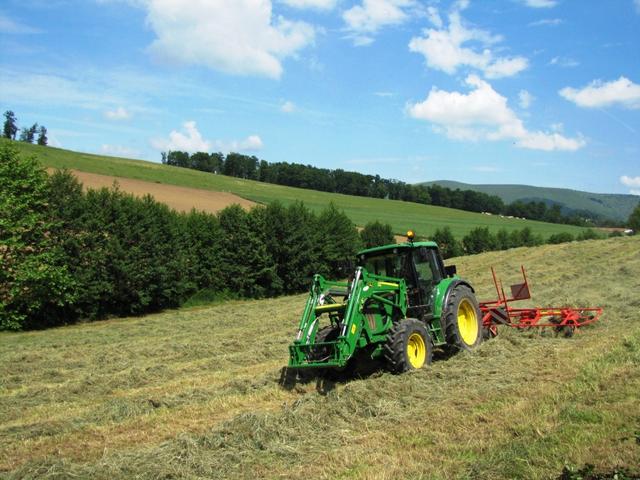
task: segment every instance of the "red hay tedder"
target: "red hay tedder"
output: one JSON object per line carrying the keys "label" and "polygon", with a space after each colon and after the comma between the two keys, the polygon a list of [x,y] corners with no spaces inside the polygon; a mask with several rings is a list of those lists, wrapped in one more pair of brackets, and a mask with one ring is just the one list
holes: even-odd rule
{"label": "red hay tedder", "polygon": [[602,313],[602,307],[575,308],[571,307],[549,307],[515,308],[510,305],[510,302],[531,299],[531,295],[528,281],[524,267],[521,267],[523,279],[522,283],[511,285],[511,297],[507,297],[501,282],[497,277],[494,268],[491,269],[498,299],[479,303],[483,318],[483,325],[486,336],[496,336],[498,326],[504,325],[509,327],[522,329],[531,328],[554,328],[556,332],[569,336],[572,336],[576,328],[595,322],[599,319]]}

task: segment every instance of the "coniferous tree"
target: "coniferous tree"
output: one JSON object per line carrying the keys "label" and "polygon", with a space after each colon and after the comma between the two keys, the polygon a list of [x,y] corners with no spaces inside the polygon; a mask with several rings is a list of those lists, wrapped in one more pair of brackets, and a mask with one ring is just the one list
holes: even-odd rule
{"label": "coniferous tree", "polygon": [[491,251],[496,249],[496,240],[487,227],[478,227],[468,232],[470,233],[463,237],[462,242],[464,249],[467,254],[472,254],[481,253],[487,251]]}
{"label": "coniferous tree", "polygon": [[10,139],[15,140],[18,130],[17,123],[17,119],[13,111],[9,110],[4,113],[5,121],[3,127],[3,137]]}
{"label": "coniferous tree", "polygon": [[48,143],[47,130],[45,126],[40,126],[38,134],[37,143],[39,145],[44,146],[48,145]]}
{"label": "coniferous tree", "polygon": [[296,202],[286,208],[279,202],[273,202],[265,208],[267,234],[266,239],[267,247],[273,258],[276,266],[278,276],[282,283],[283,292],[290,293],[298,292],[308,288],[313,275],[318,267],[319,246],[315,215],[301,202]]}
{"label": "coniferous tree", "polygon": [[445,225],[442,229],[438,229],[433,236],[433,240],[439,247],[441,254],[445,259],[462,255],[462,250],[460,244],[453,235],[449,227]]}
{"label": "coniferous tree", "polygon": [[386,223],[382,223],[376,220],[377,221],[370,222],[366,224],[360,233],[360,238],[364,247],[365,248],[369,248],[387,244],[396,243],[391,224]]}
{"label": "coniferous tree", "polygon": [[355,254],[361,245],[360,239],[357,230],[349,218],[344,212],[339,210],[332,202],[319,214],[317,222],[317,227],[319,235],[320,249],[320,273],[330,277],[346,276],[351,273],[343,268],[349,263],[353,261]]}
{"label": "coniferous tree", "polygon": [[20,141],[26,142],[28,143],[32,143],[34,142],[36,133],[38,129],[38,124],[36,123],[29,127],[25,127],[21,130]]}
{"label": "coniferous tree", "polygon": [[255,230],[262,228],[256,215],[251,216],[238,205],[233,205],[221,211],[218,215],[222,235],[221,239],[220,264],[226,288],[237,295],[249,297],[259,297],[264,296],[271,290],[275,289],[272,283],[276,280],[275,267],[271,258],[261,237],[263,233]]}

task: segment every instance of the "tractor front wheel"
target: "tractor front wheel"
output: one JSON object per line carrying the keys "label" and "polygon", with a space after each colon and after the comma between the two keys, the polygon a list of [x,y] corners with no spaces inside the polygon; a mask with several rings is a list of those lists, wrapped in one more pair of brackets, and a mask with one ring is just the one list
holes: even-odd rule
{"label": "tractor front wheel", "polygon": [[432,357],[432,343],[425,324],[415,319],[403,319],[393,325],[389,332],[387,340],[383,348],[385,360],[390,371],[394,373],[401,373],[410,370],[422,368],[426,364],[431,363]]}
{"label": "tractor front wheel", "polygon": [[455,287],[449,296],[443,316],[446,341],[449,347],[454,350],[471,350],[478,346],[482,341],[483,337],[483,330],[482,319],[478,303],[472,291],[464,285],[460,285]]}

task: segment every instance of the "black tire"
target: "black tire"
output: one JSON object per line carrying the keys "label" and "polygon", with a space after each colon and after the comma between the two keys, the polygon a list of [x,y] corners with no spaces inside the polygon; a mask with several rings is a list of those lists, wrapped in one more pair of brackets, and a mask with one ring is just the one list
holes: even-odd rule
{"label": "black tire", "polygon": [[[483,329],[481,313],[475,296],[469,288],[463,285],[457,285],[453,290],[448,297],[446,305],[442,315],[446,341],[449,349],[455,352],[456,351],[464,350],[469,351],[474,349],[483,341]],[[459,320],[459,315],[461,311],[466,319],[462,325]],[[475,315],[475,319],[471,318]]]}
{"label": "black tire", "polygon": [[[317,332],[315,339],[315,343],[331,342],[337,339],[340,334],[340,330],[337,326],[329,325],[322,328]],[[321,360],[331,355],[331,353],[326,346],[319,346],[314,348],[311,352],[311,357],[316,360]]]}
{"label": "black tire", "polygon": [[[401,373],[418,368],[431,363],[432,357],[432,343],[428,331],[423,323],[415,319],[404,319],[394,324],[388,333],[388,337],[383,349],[383,353],[388,369],[394,373]],[[422,354],[418,353],[420,342],[418,336],[421,340],[424,347],[424,359],[421,363]],[[412,357],[409,351],[412,347],[416,349]]]}

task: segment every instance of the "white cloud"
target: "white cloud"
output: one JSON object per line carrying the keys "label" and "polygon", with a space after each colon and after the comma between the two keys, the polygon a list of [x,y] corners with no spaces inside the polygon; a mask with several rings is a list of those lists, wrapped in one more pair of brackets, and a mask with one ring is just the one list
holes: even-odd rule
{"label": "white cloud", "polygon": [[487,140],[492,141],[513,140],[516,145],[523,148],[549,151],[556,150],[574,151],[585,146],[585,141],[581,138],[568,138],[555,132],[529,131],[507,104],[507,99],[494,90],[490,84],[475,75],[468,75],[466,82],[472,89],[469,93],[449,92],[433,88],[425,101],[408,106],[408,114],[414,118],[428,121],[434,124],[434,129],[455,140]]}
{"label": "white cloud", "polygon": [[640,13],[640,0],[634,0],[634,3],[637,13]]}
{"label": "white cloud", "polygon": [[519,95],[518,93],[519,101],[519,106],[524,109],[528,109],[533,101],[534,97],[531,93],[526,90],[520,90]]}
{"label": "white cloud", "polygon": [[550,62],[548,63],[551,65],[555,65],[568,68],[575,67],[579,66],[580,64],[577,60],[569,58],[560,57],[556,56],[556,57],[552,58]]}
{"label": "white cloud", "polygon": [[153,139],[151,142],[153,147],[159,150],[184,151],[190,152],[209,151],[212,144],[210,141],[204,139],[198,130],[195,121],[188,121],[183,124],[183,128],[182,132],[174,130],[170,132],[168,139]]}
{"label": "white cloud", "polygon": [[126,120],[131,118],[131,113],[121,106],[120,106],[113,110],[107,110],[104,114],[105,117],[110,120]]}
{"label": "white cloud", "polygon": [[100,152],[105,155],[121,157],[126,158],[136,158],[140,156],[140,152],[138,150],[130,148],[125,146],[104,144],[101,147]]}
{"label": "white cloud", "polygon": [[634,83],[622,75],[618,80],[607,82],[596,80],[592,82],[587,86],[581,89],[576,89],[569,87],[563,88],[558,92],[561,96],[581,107],[588,108],[596,108],[617,105],[631,109],[636,109],[640,108],[640,85]]}
{"label": "white cloud", "polygon": [[147,10],[147,22],[157,36],[149,50],[159,58],[184,64],[201,65],[227,73],[242,75],[256,75],[279,78],[283,71],[281,60],[290,57],[314,41],[315,29],[309,24],[272,15],[272,0],[192,0],[188,2],[181,0],[135,0],[134,4],[142,6]]}
{"label": "white cloud", "polygon": [[631,188],[640,188],[640,176],[632,177],[624,175],[620,177],[620,182],[624,185]]}
{"label": "white cloud", "polygon": [[443,27],[443,22],[440,16],[437,8],[433,6],[429,6],[427,9],[427,15],[429,20],[435,27],[439,29]]}
{"label": "white cloud", "polygon": [[310,8],[322,10],[328,10],[333,9],[336,5],[337,0],[279,0],[283,3],[291,7],[304,9],[305,8]]}
{"label": "white cloud", "polygon": [[285,113],[292,113],[296,111],[297,109],[296,105],[292,102],[290,101],[286,101],[281,105],[280,110]]}
{"label": "white cloud", "polygon": [[524,0],[525,5],[529,7],[536,8],[551,8],[556,6],[557,4],[557,0]]}
{"label": "white cloud", "polygon": [[[423,31],[424,36],[412,38],[409,44],[410,51],[422,54],[430,68],[441,70],[449,74],[454,74],[459,67],[469,67],[483,71],[487,78],[494,78],[505,77],[514,75],[528,67],[528,60],[522,56],[510,57],[496,57],[489,47],[502,41],[502,36],[493,35],[487,31],[464,26],[458,10],[454,10],[449,16],[449,24],[447,28],[430,28]],[[481,44],[481,50],[464,45],[473,42]]]}
{"label": "white cloud", "polygon": [[362,4],[354,6],[343,13],[343,19],[347,26],[349,33],[349,38],[351,38],[356,46],[364,46],[373,43],[373,35],[380,29],[387,26],[402,24],[410,18],[409,10],[417,6],[416,0],[362,0]]}
{"label": "white cloud", "polygon": [[42,30],[28,26],[17,21],[13,20],[4,14],[0,13],[0,33],[5,34],[14,34],[18,35],[23,34],[37,34],[42,33]]}
{"label": "white cloud", "polygon": [[182,131],[173,130],[169,135],[169,139],[152,139],[151,144],[155,149],[163,151],[186,151],[192,153],[201,151],[205,152],[214,151],[230,152],[255,151],[262,149],[264,145],[262,139],[257,135],[250,135],[246,139],[238,141],[209,140],[205,139],[197,128],[195,121],[188,121],[183,124]]}
{"label": "white cloud", "polygon": [[558,18],[550,18],[548,19],[542,19],[537,21],[531,22],[528,25],[533,27],[538,26],[557,26],[565,22],[562,19]]}

